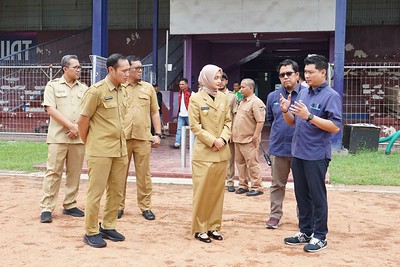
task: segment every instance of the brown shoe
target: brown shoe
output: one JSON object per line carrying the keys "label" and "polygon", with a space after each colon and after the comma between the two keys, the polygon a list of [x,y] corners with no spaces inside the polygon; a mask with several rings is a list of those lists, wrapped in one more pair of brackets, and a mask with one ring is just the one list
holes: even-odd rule
{"label": "brown shoe", "polygon": [[270,217],[268,221],[266,223],[266,228],[271,229],[277,229],[278,227],[278,225],[280,220],[276,218]]}

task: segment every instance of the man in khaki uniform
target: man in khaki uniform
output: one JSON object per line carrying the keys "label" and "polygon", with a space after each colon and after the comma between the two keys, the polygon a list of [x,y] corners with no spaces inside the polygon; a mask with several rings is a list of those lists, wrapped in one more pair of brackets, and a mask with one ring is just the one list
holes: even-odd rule
{"label": "man in khaki uniform", "polygon": [[[255,82],[251,79],[243,79],[241,83],[241,91],[243,98],[238,107],[233,124],[232,131],[233,140],[235,144],[235,152],[236,162],[239,173],[239,187],[236,191],[236,194],[241,194],[246,193],[247,196],[255,196],[263,194],[262,179],[259,158],[259,147],[261,139],[261,132],[263,128],[266,114],[265,105],[254,93]],[[249,180],[251,183],[251,189],[249,192]]]}
{"label": "man in khaki uniform", "polygon": [[[151,204],[152,184],[150,170],[150,161],[151,147],[155,148],[159,146],[161,141],[161,127],[158,102],[156,93],[152,85],[142,80],[143,67],[139,58],[129,55],[128,60],[130,67],[128,82],[125,86],[128,100],[127,101],[128,107],[125,119],[125,134],[127,141],[127,145],[129,166],[133,155],[135,167],[137,190],[137,197],[138,205],[145,219],[150,220],[154,220],[155,216],[151,209]],[[126,191],[128,172],[126,174],[123,198],[118,211],[118,218],[122,217],[125,205]],[[155,137],[151,133],[151,121],[155,130]]]}
{"label": "man in khaki uniform", "polygon": [[[82,101],[81,110],[81,114],[78,120],[79,133],[83,141],[86,145],[86,151],[89,179],[86,206],[85,227],[86,233],[84,237],[84,242],[93,247],[105,247],[106,243],[103,239],[104,237],[113,241],[122,241],[126,238],[115,230],[118,208],[122,198],[124,185],[124,179],[128,165],[126,142],[124,132],[124,117],[126,113],[126,94],[121,84],[126,83],[129,73],[129,64],[126,58],[120,54],[113,54],[107,60],[107,67],[108,73],[106,78],[90,87],[86,92]],[[106,192],[106,200],[103,212],[103,221],[99,227],[98,220],[100,201],[105,190]]]}
{"label": "man in khaki uniform", "polygon": [[76,198],[78,193],[81,173],[84,156],[84,145],[78,134],[78,127],[76,123],[79,115],[79,110],[82,96],[87,89],[87,86],[78,81],[81,69],[77,56],[73,55],[67,55],[62,58],[61,63],[63,74],[61,78],[54,79],[47,84],[45,88],[43,106],[50,117],[50,121],[47,138],[48,148],[48,154],[47,167],[43,183],[43,196],[40,203],[41,211],[41,223],[52,223],[51,213],[56,207],[64,166],[66,162],[66,174],[65,195],[63,205],[63,214],[70,215],[76,217],[83,217],[85,213],[76,207],[77,203]]}
{"label": "man in khaki uniform", "polygon": [[[227,164],[227,173],[226,177],[227,181],[227,188],[228,192],[235,192],[234,182],[235,168],[235,147],[233,142],[231,138],[228,143],[229,143],[230,153],[231,151],[231,156]],[[227,95],[230,109],[230,114],[232,122],[233,121],[234,115],[234,111],[237,101],[237,97],[235,93],[231,91],[229,91],[227,87],[228,81],[228,77],[225,71],[222,75],[221,83],[221,87],[219,89],[220,92],[222,92]]]}

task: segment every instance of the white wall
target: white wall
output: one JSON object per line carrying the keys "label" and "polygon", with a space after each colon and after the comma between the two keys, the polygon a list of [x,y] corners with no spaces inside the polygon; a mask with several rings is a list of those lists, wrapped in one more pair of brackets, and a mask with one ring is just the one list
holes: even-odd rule
{"label": "white wall", "polygon": [[197,34],[222,33],[274,32],[321,31],[334,31],[335,17],[335,0],[280,0],[276,1],[268,0],[171,0],[170,5],[170,30],[171,34]]}

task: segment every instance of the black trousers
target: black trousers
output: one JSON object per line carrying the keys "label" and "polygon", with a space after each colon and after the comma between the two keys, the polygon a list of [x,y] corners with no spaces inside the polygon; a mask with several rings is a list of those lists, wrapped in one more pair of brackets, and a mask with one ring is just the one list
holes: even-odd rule
{"label": "black trousers", "polygon": [[325,239],[328,232],[327,222],[328,216],[327,193],[326,192],[325,179],[330,159],[316,160],[305,160],[294,157],[292,163],[292,168],[294,183],[294,188],[299,214],[299,224],[300,232],[307,234],[309,237],[313,232],[315,238],[321,239]]}

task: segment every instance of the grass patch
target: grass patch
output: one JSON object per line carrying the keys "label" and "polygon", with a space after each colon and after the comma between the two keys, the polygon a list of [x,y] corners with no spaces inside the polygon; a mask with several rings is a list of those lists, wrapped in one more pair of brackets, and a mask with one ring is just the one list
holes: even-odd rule
{"label": "grass patch", "polygon": [[330,178],[331,184],[362,185],[373,185],[400,186],[400,152],[393,152],[389,155],[385,155],[384,151],[362,151],[355,154],[350,154],[346,156],[333,155],[333,157],[329,167]]}
{"label": "grass patch", "polygon": [[35,165],[46,162],[47,158],[47,144],[42,142],[26,142],[4,141],[0,141],[0,170],[16,170],[30,172],[37,171],[34,167]]}

